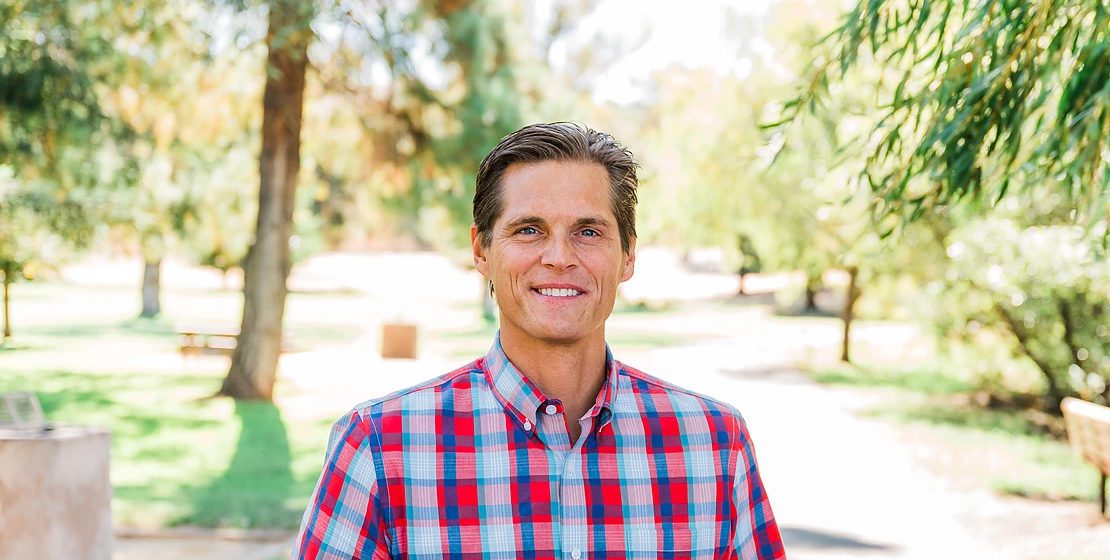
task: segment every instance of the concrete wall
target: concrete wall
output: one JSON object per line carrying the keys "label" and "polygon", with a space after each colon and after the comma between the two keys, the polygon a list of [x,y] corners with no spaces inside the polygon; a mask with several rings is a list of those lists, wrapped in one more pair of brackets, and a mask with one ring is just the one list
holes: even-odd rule
{"label": "concrete wall", "polygon": [[110,435],[106,430],[75,427],[61,427],[48,432],[20,432],[0,430],[0,559],[34,559],[38,560],[75,559],[107,560],[111,558],[112,528],[110,511],[111,489],[109,474]]}

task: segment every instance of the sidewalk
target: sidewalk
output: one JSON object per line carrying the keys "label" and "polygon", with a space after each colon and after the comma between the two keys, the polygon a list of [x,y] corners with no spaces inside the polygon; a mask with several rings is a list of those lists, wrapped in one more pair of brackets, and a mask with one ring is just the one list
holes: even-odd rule
{"label": "sidewalk", "polygon": [[161,537],[153,538],[116,538],[112,559],[117,560],[274,560],[288,558],[293,537],[278,541],[224,540],[215,535],[206,538],[198,536],[184,538]]}

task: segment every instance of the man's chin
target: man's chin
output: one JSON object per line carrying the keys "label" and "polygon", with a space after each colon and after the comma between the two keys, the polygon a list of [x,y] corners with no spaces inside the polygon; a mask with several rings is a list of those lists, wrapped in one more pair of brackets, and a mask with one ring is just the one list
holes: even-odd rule
{"label": "man's chin", "polygon": [[597,331],[571,328],[563,329],[553,329],[549,328],[533,334],[533,338],[545,344],[553,346],[574,346],[590,339]]}

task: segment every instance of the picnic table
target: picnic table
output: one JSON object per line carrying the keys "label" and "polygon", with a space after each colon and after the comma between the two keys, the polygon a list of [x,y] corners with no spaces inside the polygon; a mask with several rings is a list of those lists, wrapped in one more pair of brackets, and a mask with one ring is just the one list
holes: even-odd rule
{"label": "picnic table", "polygon": [[[183,356],[195,356],[203,354],[214,354],[230,356],[236,348],[239,334],[238,330],[228,329],[216,329],[186,328],[177,330],[178,334],[182,336],[180,351]],[[287,353],[295,350],[288,337],[283,335],[281,347],[281,353]]]}
{"label": "picnic table", "polygon": [[1100,512],[1105,515],[1107,508],[1107,497],[1106,492],[1107,480],[1110,475],[1110,408],[1086,401],[1068,397],[1060,404],[1064,415],[1068,439],[1073,448],[1086,460],[1095,466],[1100,474],[1099,486]]}

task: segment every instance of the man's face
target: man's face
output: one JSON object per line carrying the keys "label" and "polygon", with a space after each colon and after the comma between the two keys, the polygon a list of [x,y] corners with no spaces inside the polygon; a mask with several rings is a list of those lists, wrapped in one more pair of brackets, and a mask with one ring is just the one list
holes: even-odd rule
{"label": "man's face", "polygon": [[472,246],[477,269],[493,283],[501,317],[502,336],[554,344],[568,344],[590,338],[604,339],[604,323],[613,309],[618,285],[632,276],[636,241],[632,239],[628,255],[622,251],[619,230],[610,202],[608,177],[604,167],[594,162],[545,162],[509,165],[502,178],[502,213],[493,225],[489,247],[482,248],[475,227],[471,229]]}

